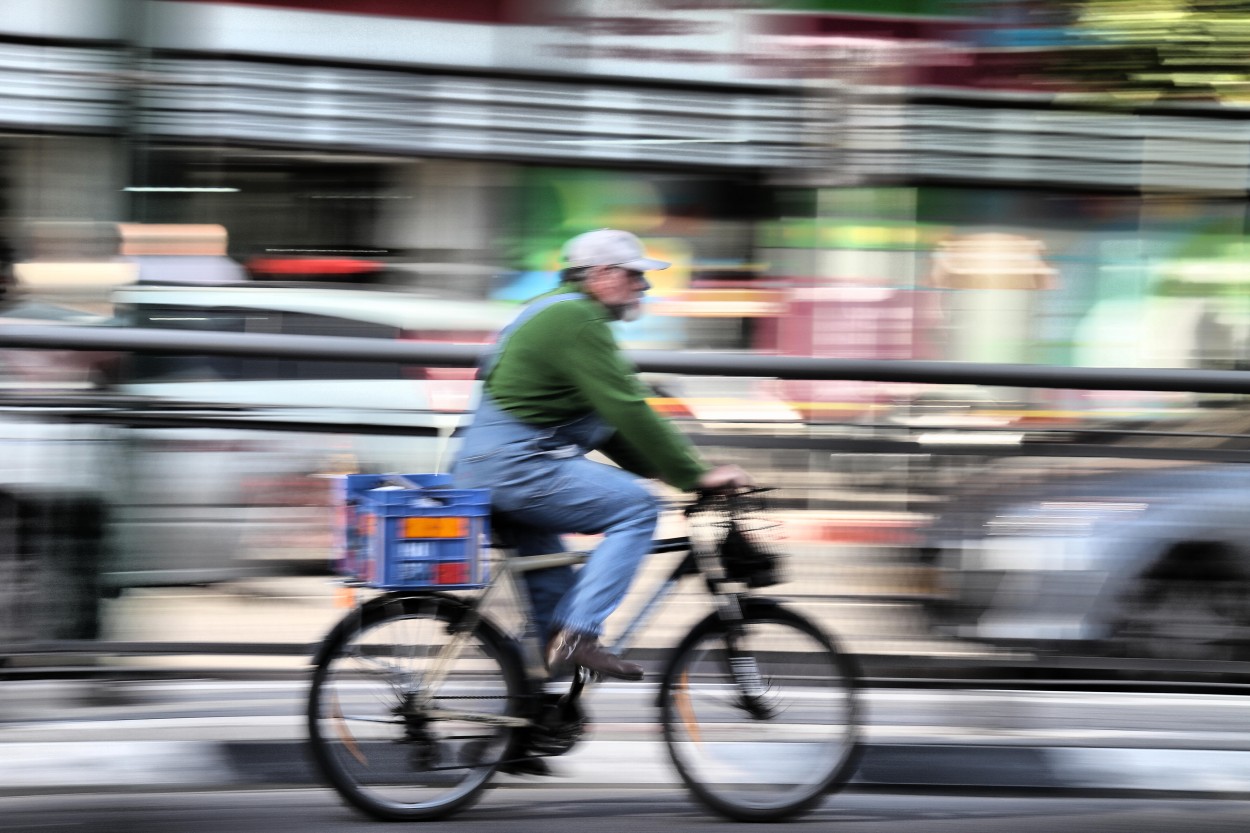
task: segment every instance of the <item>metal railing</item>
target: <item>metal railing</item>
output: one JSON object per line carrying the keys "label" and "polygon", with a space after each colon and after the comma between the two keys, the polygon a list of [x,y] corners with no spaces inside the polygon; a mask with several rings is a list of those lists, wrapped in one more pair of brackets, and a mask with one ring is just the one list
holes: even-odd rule
{"label": "metal railing", "polygon": [[[1064,389],[1250,394],[1250,371],[1081,367],[929,361],[855,360],[767,355],[749,353],[643,350],[628,352],[628,356],[643,372],[750,377],[772,377],[794,380],[837,380],[950,385],[957,384]],[[27,325],[0,328],[0,347],[218,355],[354,361],[375,361],[440,367],[469,367],[474,365],[482,348],[475,345],[439,344],[352,337],[190,332],[175,330]]]}

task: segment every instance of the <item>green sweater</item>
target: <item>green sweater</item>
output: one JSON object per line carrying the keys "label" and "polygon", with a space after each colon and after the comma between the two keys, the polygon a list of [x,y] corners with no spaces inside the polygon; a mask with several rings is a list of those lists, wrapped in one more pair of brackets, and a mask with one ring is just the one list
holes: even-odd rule
{"label": "green sweater", "polygon": [[[538,313],[511,334],[484,386],[499,408],[520,421],[537,426],[549,426],[571,421],[595,410],[617,433],[599,450],[623,468],[643,476],[658,478],[682,490],[692,490],[707,467],[688,440],[645,402],[646,393],[621,352],[609,327],[611,317],[606,308],[589,297],[556,303]],[[581,292],[579,284],[565,282],[550,294]]]}

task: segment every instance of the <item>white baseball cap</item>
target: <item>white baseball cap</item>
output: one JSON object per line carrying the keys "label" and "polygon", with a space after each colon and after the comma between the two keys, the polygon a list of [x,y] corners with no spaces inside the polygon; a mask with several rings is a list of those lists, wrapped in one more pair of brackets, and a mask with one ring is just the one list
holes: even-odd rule
{"label": "white baseball cap", "polygon": [[669,262],[647,257],[641,241],[634,235],[626,231],[606,228],[583,233],[570,239],[563,247],[563,259],[568,267],[617,266],[640,272],[665,269],[671,266]]}

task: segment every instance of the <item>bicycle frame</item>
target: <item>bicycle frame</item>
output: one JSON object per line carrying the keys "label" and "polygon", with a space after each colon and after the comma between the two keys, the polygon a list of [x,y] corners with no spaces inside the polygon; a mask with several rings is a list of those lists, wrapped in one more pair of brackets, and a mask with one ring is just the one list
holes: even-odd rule
{"label": "bicycle frame", "polygon": [[[467,619],[461,622],[451,640],[444,647],[424,679],[416,703],[430,715],[520,728],[533,724],[529,718],[445,711],[431,706],[430,700],[444,678],[452,660],[458,655],[467,637],[501,587],[510,582],[516,587],[528,614],[528,597],[519,578],[526,572],[585,563],[590,553],[573,551],[526,556],[513,556],[504,551],[493,578],[479,594],[465,601]],[[715,601],[720,617],[730,623],[741,620],[740,592],[722,592],[711,563],[700,566],[700,560],[715,560],[715,552],[703,553],[688,536],[653,540],[650,555],[683,551],[686,555],[672,568],[666,578],[654,589],[608,649],[619,655],[632,647],[632,641],[683,579],[701,573],[706,577],[709,592]],[[763,694],[764,688],[752,658],[738,655],[735,629],[731,628],[728,649],[730,668],[744,698],[751,702]],[[544,679],[540,647],[532,634],[524,633],[518,637],[527,678],[532,681]],[[580,669],[575,676],[572,691],[578,694],[587,681],[587,675]]]}
{"label": "bicycle frame", "polygon": [[[459,653],[478,618],[490,609],[490,603],[502,587],[509,583],[516,587],[527,609],[529,604],[520,577],[526,572],[585,563],[590,553],[573,551],[526,556],[510,556],[505,551],[491,580],[481,592],[465,601],[468,620],[461,622],[454,635],[442,649],[424,680],[417,698],[417,705],[440,716],[476,720],[477,716],[466,713],[447,713],[430,707],[430,698],[444,679],[451,662]],[[699,572],[695,550],[689,537],[656,539],[649,551],[653,554],[684,551],[688,554],[672,569],[668,576],[652,593],[609,649],[618,653],[627,650],[633,638],[650,619],[654,612],[670,595],[682,579]],[[540,648],[532,635],[522,634],[516,639],[520,645],[527,675],[531,679],[541,678]],[[491,717],[488,722],[483,714],[483,722],[519,726],[529,725],[529,721],[522,718]]]}
{"label": "bicycle frame", "polygon": [[627,624],[611,646],[611,650],[619,655],[631,647],[633,638],[651,618],[657,608],[670,596],[677,585],[685,577],[699,573],[698,557],[692,541],[687,537],[658,539],[652,544],[651,554],[678,552],[686,551],[686,556],[675,565],[665,580],[659,584]]}

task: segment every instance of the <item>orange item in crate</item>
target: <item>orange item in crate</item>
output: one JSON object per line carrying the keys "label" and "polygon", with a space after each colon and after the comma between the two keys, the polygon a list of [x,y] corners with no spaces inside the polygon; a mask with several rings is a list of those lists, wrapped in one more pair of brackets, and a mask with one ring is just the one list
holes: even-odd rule
{"label": "orange item in crate", "polygon": [[468,519],[463,517],[408,517],[399,519],[399,537],[412,539],[437,538],[462,538],[467,536],[469,528]]}

